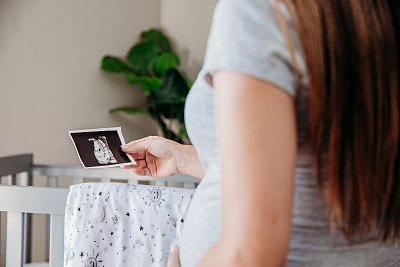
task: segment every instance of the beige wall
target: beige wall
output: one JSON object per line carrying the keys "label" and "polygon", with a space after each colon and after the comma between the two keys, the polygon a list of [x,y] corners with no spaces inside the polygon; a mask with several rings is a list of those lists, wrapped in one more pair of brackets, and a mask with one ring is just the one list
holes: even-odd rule
{"label": "beige wall", "polygon": [[[0,0],[0,156],[34,152],[35,163],[54,164],[80,164],[68,135],[68,130],[99,127],[122,126],[126,139],[130,140],[156,133],[155,123],[143,116],[110,115],[107,110],[120,105],[140,105],[146,102],[139,90],[126,84],[122,78],[102,72],[99,67],[102,56],[107,53],[123,57],[137,38],[140,32],[151,27],[159,27],[159,0],[72,0],[65,1],[50,0]],[[33,220],[34,234],[33,261],[44,260],[44,236],[45,216],[35,216]],[[4,266],[4,234],[1,241],[3,248],[0,257],[0,266]],[[34,185],[44,185],[44,180],[37,178]],[[2,214],[3,229],[5,216]]]}
{"label": "beige wall", "polygon": [[182,62],[182,66],[191,79],[195,79],[202,65],[209,30],[212,18],[213,10],[217,0],[162,0],[161,5],[160,20],[161,26],[170,37],[171,37],[173,46],[177,51],[181,58]]}
{"label": "beige wall", "polygon": [[124,56],[142,30],[152,27],[161,27],[171,39],[172,45],[180,55],[183,69],[193,80],[201,68],[213,9],[216,1],[182,0],[114,0],[77,0],[65,1],[43,0],[28,1],[18,0],[0,0],[0,132],[0,156],[34,152],[35,163],[54,164],[80,164],[67,133],[70,129],[122,126],[124,135],[127,141],[157,133],[155,124],[144,115],[132,116],[121,114],[109,114],[108,109],[122,105],[142,105],[145,100],[139,89],[129,85],[120,76],[104,73],[99,67],[101,57],[106,54]]}
{"label": "beige wall", "polygon": [[[108,54],[123,56],[137,39],[140,32],[151,27],[161,27],[171,39],[172,46],[181,57],[182,67],[193,81],[202,65],[213,9],[217,0],[206,1],[194,0],[73,0],[66,1],[51,0],[0,0],[0,156],[24,153],[34,153],[34,163],[49,164],[80,164],[68,135],[68,130],[101,127],[122,126],[123,133],[127,141],[157,133],[156,126],[151,120],[144,116],[132,116],[121,114],[109,114],[108,109],[122,105],[141,105],[146,102],[139,89],[126,84],[122,77],[105,73],[99,69],[101,56]],[[44,246],[43,233],[45,222],[45,216],[34,216],[34,261],[44,260]],[[35,185],[44,185],[46,181],[42,178],[35,178]],[[0,258],[0,266],[4,266],[4,249]],[[66,180],[64,186],[71,182]]]}
{"label": "beige wall", "polygon": [[123,132],[128,140],[156,133],[154,124],[142,116],[124,116],[120,114],[109,114],[108,110],[119,105],[141,105],[145,101],[138,88],[127,85],[122,78],[102,72],[99,67],[102,56],[108,54],[124,56],[142,30],[159,26],[159,0],[71,0],[67,1],[43,0],[28,1],[18,0],[0,0],[0,125],[1,129],[0,148],[0,156],[29,152],[34,153],[36,163],[57,164],[80,164],[68,135],[68,130],[73,129],[118,126],[123,126]]}

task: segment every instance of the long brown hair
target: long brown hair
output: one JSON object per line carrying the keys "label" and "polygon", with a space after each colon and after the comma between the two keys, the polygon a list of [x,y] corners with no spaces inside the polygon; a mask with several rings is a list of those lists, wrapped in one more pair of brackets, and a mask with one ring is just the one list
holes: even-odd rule
{"label": "long brown hair", "polygon": [[400,168],[399,133],[399,87],[400,9],[400,1],[396,0],[282,0],[291,12],[306,62],[309,81],[309,128],[306,142],[312,148],[318,188],[323,191],[327,200],[328,214],[331,225],[337,225],[350,240],[354,237],[366,237],[375,227],[382,241],[400,241]]}

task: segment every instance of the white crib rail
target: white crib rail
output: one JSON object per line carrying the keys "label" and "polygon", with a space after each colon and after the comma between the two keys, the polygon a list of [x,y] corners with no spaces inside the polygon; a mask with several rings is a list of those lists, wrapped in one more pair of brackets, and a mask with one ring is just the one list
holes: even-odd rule
{"label": "white crib rail", "polygon": [[7,211],[7,231],[6,254],[6,267],[12,267],[23,266],[24,252],[24,217],[26,213],[49,214],[51,218],[50,249],[49,263],[51,267],[58,267],[63,265],[63,245],[64,217],[65,207],[67,196],[69,190],[61,188],[50,188],[18,186],[0,186],[0,211]]}
{"label": "white crib rail", "polygon": [[108,182],[112,179],[117,180],[124,180],[130,183],[135,184],[142,181],[153,182],[159,186],[166,186],[170,183],[179,182],[183,183],[183,187],[188,188],[194,188],[199,179],[185,174],[177,174],[171,177],[157,178],[146,176],[138,176],[127,170],[122,169],[118,167],[117,168],[97,169],[85,169],[80,166],[66,165],[31,165],[31,171],[33,176],[48,176],[48,185],[52,184],[56,185],[59,177],[72,177],[74,180],[73,184],[84,182],[84,179],[99,179],[103,182]]}

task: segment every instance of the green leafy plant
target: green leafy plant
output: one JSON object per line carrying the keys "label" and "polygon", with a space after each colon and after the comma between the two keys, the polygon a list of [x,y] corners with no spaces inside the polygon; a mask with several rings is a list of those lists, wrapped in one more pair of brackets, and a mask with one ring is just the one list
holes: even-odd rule
{"label": "green leafy plant", "polygon": [[[124,112],[130,114],[135,114],[140,113],[147,114],[157,122],[165,137],[176,141],[182,143],[183,141],[182,137],[187,136],[184,124],[184,106],[186,98],[192,84],[188,78],[178,69],[180,62],[179,57],[171,50],[169,39],[160,31],[155,29],[151,29],[141,33],[140,41],[131,48],[125,60],[114,56],[107,55],[102,58],[101,68],[107,72],[123,74],[128,83],[139,85],[142,92],[146,95],[148,102],[147,107],[129,107],[125,106],[114,108],[109,112]],[[168,124],[166,120],[178,120],[181,126],[179,132],[174,132]]]}

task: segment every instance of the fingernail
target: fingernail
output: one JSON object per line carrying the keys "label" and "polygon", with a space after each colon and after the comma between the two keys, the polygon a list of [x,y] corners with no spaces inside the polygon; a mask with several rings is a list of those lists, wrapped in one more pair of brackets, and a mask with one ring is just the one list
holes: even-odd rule
{"label": "fingernail", "polygon": [[128,145],[122,145],[121,148],[123,149],[127,149],[128,147]]}
{"label": "fingernail", "polygon": [[171,252],[177,250],[178,249],[178,245],[174,244],[171,244],[170,249]]}

